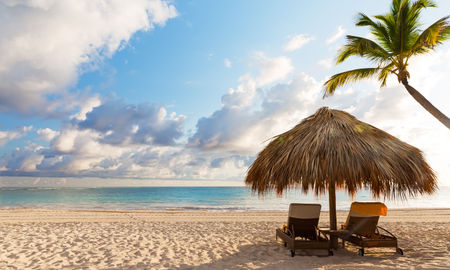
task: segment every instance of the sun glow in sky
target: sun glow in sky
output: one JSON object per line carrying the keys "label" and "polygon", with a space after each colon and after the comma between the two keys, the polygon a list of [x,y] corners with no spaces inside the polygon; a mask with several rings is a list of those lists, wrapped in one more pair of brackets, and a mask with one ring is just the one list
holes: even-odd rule
{"label": "sun glow in sky", "polygon": [[[357,12],[375,15],[387,12],[391,1],[206,1],[168,1],[160,0],[112,1],[82,0],[64,1],[52,0],[34,1],[0,0],[0,162],[0,174],[4,183],[39,183],[43,179],[55,178],[58,185],[77,180],[87,185],[96,178],[106,182],[139,185],[139,180],[148,185],[188,185],[195,183],[218,185],[242,185],[248,167],[270,138],[289,129],[322,106],[348,111],[360,119],[386,131],[423,151],[426,158],[438,175],[440,185],[450,185],[450,132],[419,105],[393,77],[383,89],[375,80],[352,84],[338,90],[334,96],[322,99],[323,82],[331,75],[344,70],[368,66],[367,62],[354,57],[336,67],[335,60],[338,50],[344,43],[346,34],[370,37],[367,29],[353,26]],[[446,115],[450,115],[450,42],[446,42],[430,54],[418,57],[410,63],[410,83]],[[424,9],[422,20],[425,27],[450,13],[450,1],[436,1],[438,8]]]}

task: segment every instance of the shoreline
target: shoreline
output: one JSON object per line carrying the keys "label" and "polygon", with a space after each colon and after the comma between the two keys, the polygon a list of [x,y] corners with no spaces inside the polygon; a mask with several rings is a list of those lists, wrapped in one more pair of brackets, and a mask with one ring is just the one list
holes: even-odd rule
{"label": "shoreline", "polygon": [[[170,207],[158,209],[147,209],[143,210],[135,209],[122,209],[118,208],[114,209],[83,208],[46,208],[14,207],[7,206],[5,207],[0,207],[0,212],[5,211],[13,211],[17,210],[30,211],[61,211],[84,212],[108,212],[131,213],[149,213],[172,212],[238,212],[287,212],[288,208],[285,210],[261,209],[248,209],[244,210],[238,209],[237,210],[223,209],[224,210],[205,207],[206,208],[198,207],[188,207],[172,208]],[[406,207],[404,208],[388,208],[388,212],[397,211],[412,211],[419,210],[417,211],[434,210],[450,210],[450,207],[435,207],[431,208],[419,207]],[[349,209],[337,209],[336,212],[342,212],[349,211]],[[321,212],[328,212],[328,210],[321,210]]]}
{"label": "shoreline", "polygon": [[[280,226],[286,222],[288,211],[183,211],[174,210],[166,211],[102,210],[95,209],[93,210],[63,209],[36,209],[22,208],[20,209],[0,209],[0,224],[11,223],[50,222],[56,223],[61,222],[132,222],[139,221],[152,222],[156,221],[161,222],[167,221],[172,222],[194,222],[198,221],[207,222],[236,221],[245,222],[262,221],[279,222]],[[433,209],[424,208],[420,209],[389,209],[387,216],[380,216],[380,224],[386,223],[409,222],[416,222],[421,219],[424,222],[450,222],[450,208],[437,208]],[[323,227],[327,226],[329,219],[329,211],[321,211],[319,225]],[[348,210],[337,210],[337,214],[338,224],[344,223],[348,214]]]}
{"label": "shoreline", "polygon": [[[185,212],[189,213],[202,212],[210,213],[219,212],[231,213],[238,212],[259,212],[263,213],[268,212],[280,213],[287,212],[287,210],[256,210],[223,210],[201,209],[195,209],[191,210],[182,208],[178,209],[175,208],[173,209],[168,208],[164,210],[136,210],[114,209],[82,209],[62,208],[58,209],[48,208],[38,208],[16,207],[0,207],[0,212],[5,211],[14,211],[18,210],[29,211],[57,211],[80,212],[104,212],[127,213],[158,213]],[[429,211],[438,210],[450,210],[450,207],[440,208],[413,208],[410,207],[406,208],[388,208],[388,212],[403,211],[424,211],[431,210]],[[348,212],[350,209],[339,210],[338,208],[337,212]],[[328,210],[321,210],[321,212],[328,212]]]}

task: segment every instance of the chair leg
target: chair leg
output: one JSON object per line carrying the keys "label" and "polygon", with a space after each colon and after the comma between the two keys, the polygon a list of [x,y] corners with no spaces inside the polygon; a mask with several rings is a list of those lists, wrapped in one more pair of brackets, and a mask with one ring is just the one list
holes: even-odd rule
{"label": "chair leg", "polygon": [[358,250],[358,255],[363,256],[364,256],[364,248],[362,248]]}

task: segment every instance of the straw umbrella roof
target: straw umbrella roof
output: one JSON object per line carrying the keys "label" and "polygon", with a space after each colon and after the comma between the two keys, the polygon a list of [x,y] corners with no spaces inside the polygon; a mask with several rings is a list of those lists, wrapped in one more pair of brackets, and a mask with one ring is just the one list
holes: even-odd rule
{"label": "straw umbrella roof", "polygon": [[329,190],[329,184],[334,182],[336,189],[344,189],[352,195],[361,188],[370,188],[374,197],[398,197],[405,198],[409,195],[414,196],[421,194],[434,192],[437,188],[436,177],[431,168],[425,161],[420,150],[371,125],[358,120],[347,112],[322,107],[315,113],[290,130],[274,137],[265,149],[260,152],[257,158],[249,169],[245,183],[260,194],[275,190],[280,196],[285,189],[300,188],[306,193],[311,188],[317,195]]}

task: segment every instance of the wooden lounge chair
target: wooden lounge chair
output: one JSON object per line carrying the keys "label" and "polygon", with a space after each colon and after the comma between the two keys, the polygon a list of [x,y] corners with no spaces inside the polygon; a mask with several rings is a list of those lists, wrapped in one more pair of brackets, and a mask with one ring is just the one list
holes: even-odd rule
{"label": "wooden lounge chair", "polygon": [[292,203],[289,207],[287,226],[285,230],[279,229],[276,230],[276,239],[280,238],[283,242],[285,247],[289,248],[292,256],[294,258],[296,249],[323,249],[328,251],[328,255],[333,255],[328,237],[318,229],[318,224],[321,206],[320,204],[306,204]]}
{"label": "wooden lounge chair", "polygon": [[391,233],[385,229],[378,226],[379,215],[387,216],[387,206],[380,202],[353,202],[350,209],[349,214],[343,230],[339,230],[335,235],[342,239],[344,247],[345,245],[345,241],[347,241],[362,248],[357,251],[359,255],[364,256],[365,248],[380,247],[395,247],[397,253],[403,255],[402,249],[398,247],[397,238]]}

